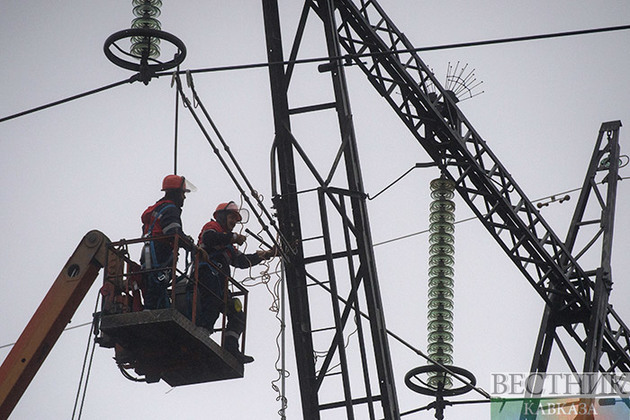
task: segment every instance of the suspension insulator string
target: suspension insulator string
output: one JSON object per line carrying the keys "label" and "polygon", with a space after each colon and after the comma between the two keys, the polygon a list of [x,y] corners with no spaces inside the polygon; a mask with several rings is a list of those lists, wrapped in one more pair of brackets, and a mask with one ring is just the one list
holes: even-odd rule
{"label": "suspension insulator string", "polygon": [[[161,22],[157,19],[160,15],[160,8],[162,5],[162,0],[133,0],[133,13],[136,18],[132,20],[131,27],[135,28],[161,30]],[[133,36],[131,40],[130,54],[137,57],[157,59],[160,54],[160,39],[155,37]]]}
{"label": "suspension insulator string", "polygon": [[[443,365],[453,365],[452,351],[453,334],[454,242],[454,218],[455,205],[453,201],[454,193],[453,182],[443,177],[434,180],[430,184],[432,201],[430,207],[430,230],[428,302],[428,352],[430,358]],[[427,382],[430,387],[448,389],[452,387],[452,380],[446,372],[434,372],[429,377]]]}

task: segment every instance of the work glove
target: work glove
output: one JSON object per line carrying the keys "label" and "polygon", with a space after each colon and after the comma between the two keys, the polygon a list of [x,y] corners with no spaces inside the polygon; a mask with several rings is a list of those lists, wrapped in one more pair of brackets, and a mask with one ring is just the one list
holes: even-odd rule
{"label": "work glove", "polygon": [[261,250],[257,251],[258,256],[263,260],[267,260],[274,257],[279,254],[278,253],[278,248],[275,244],[271,249],[267,250]]}
{"label": "work glove", "polygon": [[233,233],[232,239],[231,242],[236,244],[241,245],[247,240],[246,236],[237,233]]}

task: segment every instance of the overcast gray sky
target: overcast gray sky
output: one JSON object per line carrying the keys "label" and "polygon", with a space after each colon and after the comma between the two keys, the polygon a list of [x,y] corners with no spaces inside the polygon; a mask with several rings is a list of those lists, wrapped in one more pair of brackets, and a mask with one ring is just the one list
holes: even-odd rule
{"label": "overcast gray sky", "polygon": [[[137,82],[0,124],[0,163],[3,173],[0,261],[2,268],[0,346],[16,340],[82,236],[91,229],[101,230],[112,240],[140,236],[140,213],[160,197],[161,177],[173,171],[174,91],[165,77],[144,85]],[[468,63],[482,83],[483,94],[460,104],[465,114],[531,200],[581,187],[601,122],[619,120],[630,125],[629,31],[425,53],[420,56],[442,81],[449,63]],[[0,118],[130,77],[130,73],[111,64],[102,53],[103,41],[112,33],[131,26],[131,1],[103,1],[24,2],[0,0]],[[527,372],[543,308],[542,301],[477,220],[456,225],[455,364],[474,372],[481,387],[490,391],[491,372]],[[273,299],[262,285],[251,288],[247,350],[256,358],[243,379],[171,389],[166,383],[148,385],[129,382],[118,373],[109,350],[97,348],[84,410],[85,419],[128,418],[194,418],[204,416],[239,419],[276,417],[279,404],[269,382],[278,377],[273,364],[277,354],[274,338],[279,326],[270,308]],[[626,1],[454,1],[382,0],[381,5],[416,47],[629,24],[630,4]],[[161,26],[184,41],[189,51],[183,69],[264,62],[266,58],[261,3],[255,0],[222,2],[165,0],[162,9]],[[271,207],[269,158],[273,129],[267,69],[202,74],[195,77],[197,89],[245,171]],[[357,68],[348,68],[348,80],[366,190],[373,196],[417,162],[427,162],[426,154]],[[420,349],[426,349],[426,308],[427,236],[422,234],[375,247],[387,326]],[[84,326],[64,333],[14,411],[13,419],[70,418],[89,330]],[[189,115],[181,113],[178,170],[199,188],[187,198],[183,214],[184,230],[195,238],[217,203],[240,198]],[[416,170],[368,205],[375,244],[428,228],[428,182],[439,175],[435,169]],[[619,184],[613,269],[613,305],[627,323],[630,319],[627,261],[630,193],[625,180]],[[428,404],[430,400],[409,391],[402,382],[406,371],[426,362],[395,343],[391,343],[394,368],[400,380],[397,388],[402,411]],[[543,215],[563,239],[578,196],[574,192],[571,201],[543,208]],[[317,97],[322,78],[315,64],[301,67],[304,104]],[[300,418],[297,372],[289,349],[288,419]],[[302,2],[280,1],[285,44],[292,38]],[[448,419],[489,418],[489,405],[447,408]],[[90,321],[100,283],[99,277],[73,320],[74,325]],[[320,56],[323,49],[314,34],[301,58]],[[472,216],[462,200],[456,199],[458,220]],[[622,154],[627,152],[629,134],[621,127]],[[321,134],[315,118],[311,129],[313,142]],[[407,418],[433,419],[433,412],[424,412]],[[0,359],[9,352],[7,347],[0,349]]]}

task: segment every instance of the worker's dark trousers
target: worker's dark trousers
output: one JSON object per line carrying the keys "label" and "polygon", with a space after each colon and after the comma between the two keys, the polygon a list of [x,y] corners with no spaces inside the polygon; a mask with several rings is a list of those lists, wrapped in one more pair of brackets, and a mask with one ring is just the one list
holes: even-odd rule
{"label": "worker's dark trousers", "polygon": [[224,293],[225,279],[213,267],[203,264],[199,269],[199,286],[198,293],[199,297],[197,319],[197,325],[205,328],[212,332],[220,313],[224,313],[227,317],[227,321],[226,330],[234,332],[239,336],[244,331],[245,323],[245,315],[243,311],[237,311],[235,304],[235,298],[232,298],[227,290],[228,295],[224,303]]}
{"label": "worker's dark trousers", "polygon": [[[142,270],[148,270],[141,275],[144,283],[143,295],[144,309],[161,309],[170,307],[170,297],[168,291],[170,284],[172,271],[171,267],[173,259],[172,254],[172,249],[159,247],[149,253],[148,245],[145,245],[140,259]],[[148,271],[151,269],[156,269],[160,271]]]}
{"label": "worker's dark trousers", "polygon": [[144,273],[144,280],[146,287],[144,297],[144,309],[161,309],[170,307],[170,300],[167,288],[170,278],[170,269],[159,272]]}

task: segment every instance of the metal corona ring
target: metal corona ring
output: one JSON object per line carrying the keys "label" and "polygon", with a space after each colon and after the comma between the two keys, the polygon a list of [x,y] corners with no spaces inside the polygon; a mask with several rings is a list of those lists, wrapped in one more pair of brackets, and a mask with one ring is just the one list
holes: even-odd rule
{"label": "metal corona ring", "polygon": [[[431,359],[443,365],[452,365],[453,319],[453,306],[454,268],[454,215],[455,205],[452,200],[454,196],[454,187],[453,182],[445,178],[439,178],[431,181],[430,185],[432,201],[430,207],[430,230],[428,306],[428,352]],[[452,388],[452,379],[445,372],[435,372],[430,375],[427,382],[429,386],[438,389],[441,382],[443,390]]]}

